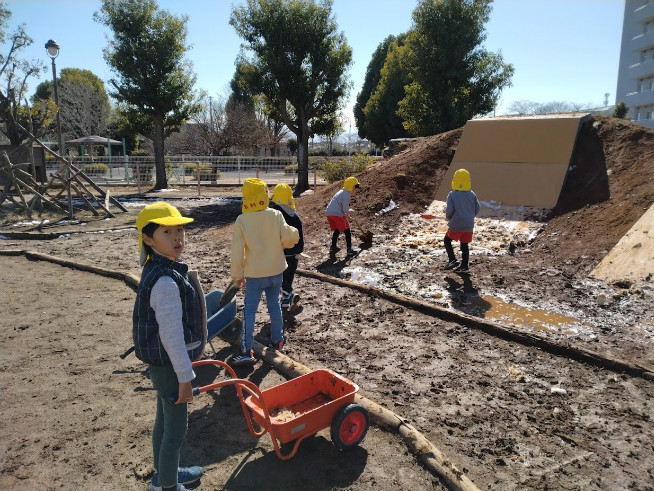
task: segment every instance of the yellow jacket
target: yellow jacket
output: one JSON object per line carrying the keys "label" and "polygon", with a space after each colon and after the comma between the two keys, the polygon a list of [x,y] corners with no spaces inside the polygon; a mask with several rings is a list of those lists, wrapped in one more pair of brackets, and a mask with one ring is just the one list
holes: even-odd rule
{"label": "yellow jacket", "polygon": [[270,207],[260,211],[244,213],[237,218],[234,227],[231,249],[231,279],[238,280],[249,277],[258,278],[277,275],[283,272],[287,266],[284,254],[284,248],[290,248],[300,240],[298,230],[294,227],[287,225],[281,212]]}

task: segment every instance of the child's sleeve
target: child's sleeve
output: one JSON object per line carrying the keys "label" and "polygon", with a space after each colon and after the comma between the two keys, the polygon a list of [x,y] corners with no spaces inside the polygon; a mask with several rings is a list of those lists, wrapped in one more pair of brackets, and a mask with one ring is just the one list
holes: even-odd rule
{"label": "child's sleeve", "polygon": [[182,315],[183,311],[179,288],[172,278],[163,275],[157,281],[151,291],[150,304],[155,313],[155,317],[159,327],[159,336],[162,344],[172,364],[179,383],[191,382],[195,377],[188,354],[183,332]]}
{"label": "child's sleeve", "polygon": [[298,242],[299,238],[299,231],[294,227],[287,224],[286,223],[280,211],[278,214],[278,218],[280,226],[280,234],[281,244],[283,249],[291,248],[293,246]]}
{"label": "child's sleeve", "polygon": [[238,221],[234,224],[234,229],[231,246],[231,278],[236,281],[240,280],[244,278],[244,267],[245,245],[245,241],[242,229]]}
{"label": "child's sleeve", "polygon": [[446,205],[445,216],[448,220],[452,218],[453,215],[455,210],[454,208],[451,191],[449,192],[446,201]]}
{"label": "child's sleeve", "polygon": [[299,216],[297,216],[297,225],[296,227],[298,231],[299,237],[298,244],[300,254],[304,249],[303,224]]}
{"label": "child's sleeve", "polygon": [[344,192],[342,195],[341,207],[343,215],[347,215],[351,213],[350,208],[350,198],[351,196],[349,192]]}

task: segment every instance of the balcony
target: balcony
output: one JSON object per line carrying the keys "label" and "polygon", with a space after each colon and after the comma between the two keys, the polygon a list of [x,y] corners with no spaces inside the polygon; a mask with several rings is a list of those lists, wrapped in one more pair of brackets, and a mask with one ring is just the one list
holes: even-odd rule
{"label": "balcony", "polygon": [[635,51],[639,51],[653,47],[654,47],[654,32],[648,32],[646,33],[639,34],[633,37],[629,47]]}
{"label": "balcony", "polygon": [[637,63],[630,66],[627,73],[629,79],[640,79],[649,77],[654,75],[654,60],[650,59],[641,63]]}
{"label": "balcony", "polygon": [[624,100],[625,104],[631,108],[638,106],[645,106],[654,105],[654,91],[647,91],[643,92],[634,92],[626,94]]}
{"label": "balcony", "polygon": [[654,18],[654,2],[649,2],[649,3],[638,8],[634,11],[633,16],[634,20],[639,23],[643,23]]}

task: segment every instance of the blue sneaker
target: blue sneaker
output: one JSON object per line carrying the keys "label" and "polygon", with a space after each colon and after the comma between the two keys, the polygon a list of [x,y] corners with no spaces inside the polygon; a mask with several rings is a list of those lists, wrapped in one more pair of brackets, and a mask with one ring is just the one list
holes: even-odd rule
{"label": "blue sneaker", "polygon": [[[184,485],[195,483],[202,477],[203,473],[202,467],[196,466],[190,467],[182,467],[178,468],[178,484],[182,484],[182,490]],[[162,491],[162,488],[159,484],[158,475],[158,471],[155,471],[151,483],[148,487],[149,491]]]}
{"label": "blue sneaker", "polygon": [[256,363],[256,359],[254,358],[253,349],[248,353],[241,353],[237,356],[233,357],[230,364],[236,366]]}

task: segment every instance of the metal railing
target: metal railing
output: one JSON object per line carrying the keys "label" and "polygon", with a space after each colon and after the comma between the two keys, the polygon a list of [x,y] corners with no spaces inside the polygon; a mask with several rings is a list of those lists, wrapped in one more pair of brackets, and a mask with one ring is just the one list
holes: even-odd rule
{"label": "metal railing", "polygon": [[[165,163],[167,180],[170,186],[178,185],[241,184],[247,177],[257,177],[273,185],[281,182],[293,185],[297,182],[297,160],[293,157],[229,156],[166,156]],[[155,164],[153,156],[120,156],[102,157],[78,156],[73,158],[73,164],[99,184],[122,184],[142,186],[149,186],[155,182]],[[310,165],[309,184],[326,184],[326,181],[319,176],[315,168]],[[54,162],[45,164],[48,177],[60,167]]]}

